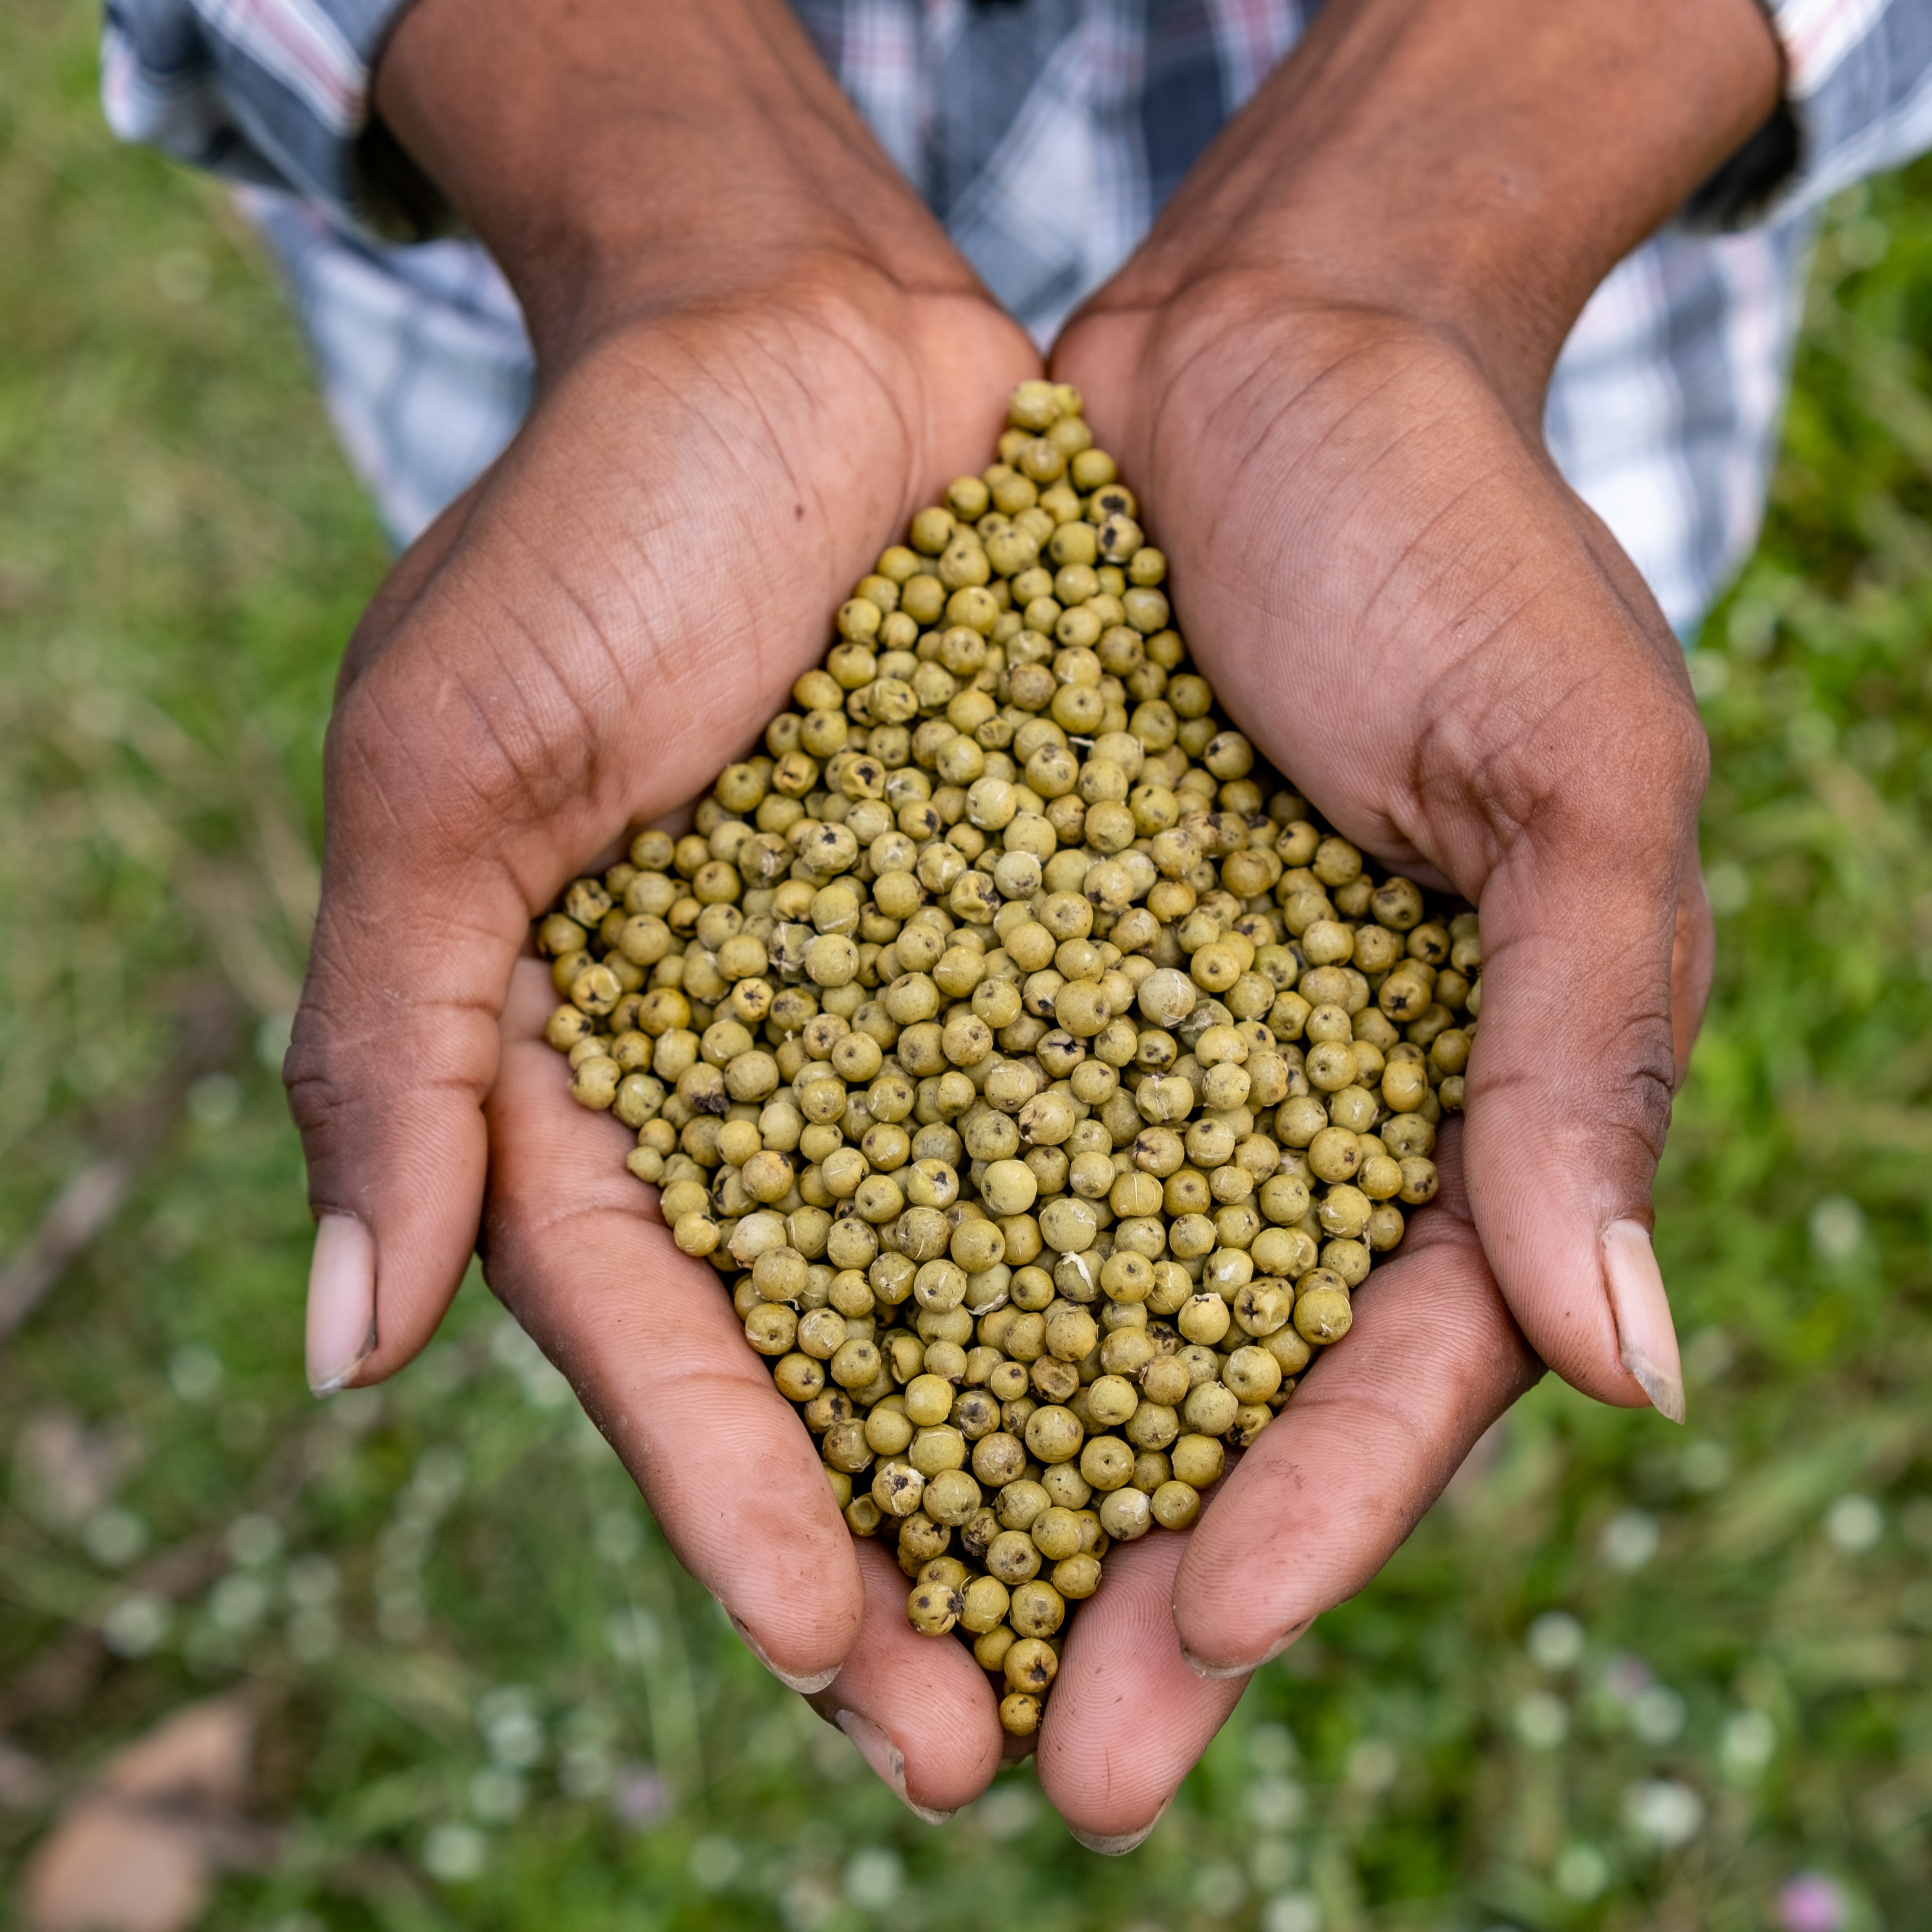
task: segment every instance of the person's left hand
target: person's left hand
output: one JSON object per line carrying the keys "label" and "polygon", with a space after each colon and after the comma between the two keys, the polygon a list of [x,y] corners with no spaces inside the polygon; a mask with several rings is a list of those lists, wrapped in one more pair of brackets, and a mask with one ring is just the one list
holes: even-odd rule
{"label": "person's left hand", "polygon": [[[1444,1124],[1443,1195],[1357,1292],[1354,1330],[1315,1365],[1184,1540],[1162,1535],[1108,1556],[1107,1583],[1075,1622],[1039,1738],[1042,1786],[1086,1842],[1123,1850],[1143,1836],[1252,1673],[1387,1562],[1480,1435],[1547,1365],[1598,1400],[1684,1415],[1678,1346],[1649,1238],[1651,1183],[1709,984],[1711,932],[1696,851],[1707,749],[1678,644],[1633,563],[1554,469],[1540,436],[1543,386],[1569,325],[1596,281],[1762,118],[1776,96],[1776,50],[1754,6],[1650,0],[1614,14],[1572,15],[1524,0],[1332,0],[1295,54],[1191,176],[1137,258],[1076,317],[1053,352],[1053,375],[1081,388],[1095,432],[1141,494],[1146,527],[1169,556],[1177,622],[1230,716],[1340,831],[1390,868],[1481,904],[1484,996],[1463,1121]],[[1700,106],[1679,85],[1677,57],[1696,70]]]}

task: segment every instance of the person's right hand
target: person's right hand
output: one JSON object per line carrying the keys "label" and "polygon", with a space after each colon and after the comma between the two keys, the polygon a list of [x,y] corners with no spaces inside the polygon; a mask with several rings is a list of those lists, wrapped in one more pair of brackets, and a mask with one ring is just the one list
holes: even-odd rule
{"label": "person's right hand", "polygon": [[[599,31],[672,44],[711,38],[715,67],[687,65],[673,118],[690,115],[690,146],[659,142],[650,214],[667,232],[619,240],[595,265],[525,203],[530,174],[513,166],[520,116],[549,82],[509,84],[528,22],[422,1],[401,26],[383,71],[397,124],[521,280],[539,352],[540,400],[509,452],[399,563],[351,644],[328,741],[323,905],[286,1073],[320,1222],[311,1280],[309,1372],[318,1390],[379,1380],[407,1362],[433,1333],[475,1247],[488,1172],[490,1282],[569,1375],[629,1463],[678,1553],[788,1682],[822,1683],[843,1660],[860,1622],[860,1572],[811,1440],[745,1347],[714,1273],[675,1251],[644,1189],[623,1172],[617,1130],[567,1100],[561,1063],[535,1039],[554,994],[527,951],[530,922],[570,878],[617,856],[629,832],[680,808],[750,743],[827,643],[828,616],[939,481],[983,462],[1012,384],[1038,373],[1038,358],[863,131],[776,0],[706,10],[616,7]],[[592,81],[560,165],[589,166],[599,96],[584,8],[542,28],[561,70]],[[428,96],[445,87],[462,112],[489,116],[488,138],[466,146]],[[990,1708],[959,1775],[975,1790],[998,1760]],[[470,184],[470,155],[511,169],[510,209]],[[715,180],[679,188],[705,140]],[[648,50],[603,50],[650,81]]]}

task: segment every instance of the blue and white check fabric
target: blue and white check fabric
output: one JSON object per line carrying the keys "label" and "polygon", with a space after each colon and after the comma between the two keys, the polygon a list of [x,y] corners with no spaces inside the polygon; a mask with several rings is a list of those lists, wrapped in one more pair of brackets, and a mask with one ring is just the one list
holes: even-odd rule
{"label": "blue and white check fabric", "polygon": [[[115,130],[229,176],[285,268],[342,441],[398,543],[407,542],[501,451],[529,406],[531,356],[515,299],[495,266],[471,240],[388,241],[412,208],[368,136],[371,69],[406,0],[107,0],[102,92]],[[1748,184],[1749,221],[1722,233],[1674,223],[1618,265],[1587,305],[1563,352],[1551,388],[1546,430],[1561,471],[1621,540],[1681,633],[1692,628],[1755,541],[1775,442],[1815,212],[1838,188],[1932,146],[1932,6],[1925,0],[1765,0],[1786,52],[1787,139],[1768,178]],[[888,153],[942,219],[996,296],[1045,346],[1073,308],[1125,260],[1196,157],[1297,41],[1320,0],[792,0],[819,52]]]}

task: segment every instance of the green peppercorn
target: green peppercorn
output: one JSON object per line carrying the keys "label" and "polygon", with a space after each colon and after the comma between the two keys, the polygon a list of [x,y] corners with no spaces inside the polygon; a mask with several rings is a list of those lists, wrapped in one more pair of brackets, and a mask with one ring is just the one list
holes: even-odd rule
{"label": "green peppercorn", "polygon": [[1034,1521],[1029,1532],[1041,1554],[1051,1562],[1077,1553],[1081,1547],[1081,1534],[1074,1509],[1056,1504],[1042,1512]]}
{"label": "green peppercorn", "polygon": [[1038,1575],[1042,1555],[1029,1533],[1024,1530],[1008,1528],[1002,1532],[988,1546],[984,1559],[987,1573],[1011,1589]]}
{"label": "green peppercorn", "polygon": [[1077,1462],[1069,1461],[1044,1467],[1041,1477],[1041,1486],[1046,1492],[1051,1505],[1079,1511],[1091,1500],[1092,1487],[1080,1473]]}
{"label": "green peppercorn", "polygon": [[1177,1439],[1170,1454],[1173,1478],[1199,1491],[1218,1480],[1224,1468],[1224,1454],[1221,1442],[1215,1438],[1234,1425],[1231,1412],[1224,1427],[1213,1434],[1185,1435]]}
{"label": "green peppercorn", "polygon": [[873,1499],[887,1514],[903,1518],[909,1516],[918,1508],[924,1486],[924,1478],[909,1463],[897,1458],[879,1464],[870,1490]]}
{"label": "green peppercorn", "polygon": [[[1002,1698],[999,1706],[999,1718],[1002,1730],[1008,1735],[1022,1738],[1031,1736],[1038,1730],[1044,1709],[1040,1696],[1029,1692],[1011,1691]],[[1005,1657],[1010,1658],[1017,1643],[1004,1651]],[[1050,1673],[1045,1680],[1050,1683]]]}
{"label": "green peppercorn", "polygon": [[1060,1628],[1066,1614],[1065,1599],[1053,1585],[1038,1577],[1018,1585],[1011,1592],[1008,1622],[1021,1639],[1049,1637]]}
{"label": "green peppercorn", "polygon": [[781,1304],[762,1303],[754,1307],[745,1319],[746,1336],[759,1354],[780,1357],[791,1350],[798,1329],[798,1318],[793,1310]]}
{"label": "green peppercorn", "polygon": [[1058,1672],[1059,1658],[1051,1646],[1042,1638],[1021,1635],[1005,1653],[1002,1665],[1006,1682],[1013,1690],[1028,1691],[1037,1696],[1045,1692]]}
{"label": "green peppercorn", "polygon": [[960,1621],[964,1608],[964,1596],[960,1590],[942,1583],[921,1582],[915,1586],[908,1598],[907,1618],[912,1628],[926,1636],[942,1636],[951,1630]]}
{"label": "green peppercorn", "polygon": [[1268,1406],[1245,1404],[1238,1413],[1236,1424],[1227,1438],[1232,1445],[1242,1448],[1249,1447],[1272,1419],[1272,1414]]}
{"label": "green peppercorn", "polygon": [[1326,1270],[1315,1270],[1299,1286],[1294,1313],[1294,1327],[1311,1345],[1327,1346],[1346,1335],[1352,1323],[1352,1310],[1345,1285]]}

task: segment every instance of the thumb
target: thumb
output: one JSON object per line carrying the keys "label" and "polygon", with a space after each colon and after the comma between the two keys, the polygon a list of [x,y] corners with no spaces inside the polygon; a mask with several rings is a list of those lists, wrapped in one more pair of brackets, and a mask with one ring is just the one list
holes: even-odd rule
{"label": "thumb", "polygon": [[[482,829],[505,825],[514,815],[513,784],[486,782],[509,760],[503,742],[489,756],[479,706],[451,700],[446,676],[386,650],[386,636],[358,640],[365,668],[341,693],[325,752],[326,824],[321,897],[311,959],[283,1075],[302,1142],[318,1228],[311,1272],[307,1336],[308,1378],[317,1394],[384,1378],[413,1358],[434,1332],[474,1252],[487,1161],[482,1101],[495,1079],[500,1041],[498,1016],[528,925],[524,896],[502,861],[471,849]],[[407,606],[401,598],[374,608],[363,630],[392,628]]]}
{"label": "thumb", "polygon": [[1582,837],[1528,832],[1492,874],[1483,891],[1483,1005],[1467,1078],[1465,1153],[1471,1211],[1500,1288],[1531,1345],[1548,1365],[1582,1392],[1619,1406],[1652,1406],[1675,1422],[1684,1420],[1684,1400],[1675,1327],[1651,1240],[1651,1190],[1678,1081],[1709,982],[1710,922],[1690,838],[1614,838],[1597,818]]}
{"label": "thumb", "polygon": [[[306,1350],[308,1381],[317,1394],[384,1378],[413,1358],[431,1337],[460,1282],[475,1246],[487,1162],[482,1102],[495,1079],[500,1042],[497,1018],[524,922],[521,905],[501,876],[484,867],[454,870],[434,879],[386,852],[329,868],[310,967],[284,1070],[292,1111],[301,1132],[317,1232],[310,1276]],[[479,933],[478,910],[494,898],[502,908]]]}

